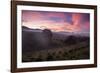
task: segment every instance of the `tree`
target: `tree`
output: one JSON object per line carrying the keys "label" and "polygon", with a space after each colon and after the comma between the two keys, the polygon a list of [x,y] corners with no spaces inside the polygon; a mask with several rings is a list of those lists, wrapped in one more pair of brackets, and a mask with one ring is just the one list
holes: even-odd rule
{"label": "tree", "polygon": [[44,35],[46,40],[47,40],[49,46],[51,44],[52,38],[52,34],[51,30],[47,29],[44,29],[43,32]]}
{"label": "tree", "polygon": [[77,43],[77,38],[74,36],[68,36],[70,37],[66,38],[65,43],[69,45]]}

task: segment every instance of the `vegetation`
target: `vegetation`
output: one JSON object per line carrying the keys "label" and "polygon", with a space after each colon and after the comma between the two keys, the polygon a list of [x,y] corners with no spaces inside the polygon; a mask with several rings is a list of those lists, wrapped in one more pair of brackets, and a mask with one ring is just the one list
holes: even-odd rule
{"label": "vegetation", "polygon": [[[27,28],[27,29],[24,27],[25,31],[21,32],[23,33],[22,36],[22,62],[33,62],[46,61],[50,61],[65,60],[74,60],[89,59],[90,55],[89,42],[89,35],[88,37],[82,36],[67,36],[63,41],[63,38],[59,38],[61,39],[53,37],[54,35],[51,31],[47,29],[43,30],[43,34],[42,32],[37,32],[39,33],[35,32],[36,31],[42,31],[38,29],[37,29],[34,31],[31,29]],[[25,30],[31,30],[33,32],[27,31]],[[62,34],[58,35],[56,36],[62,36],[60,35]]]}
{"label": "vegetation", "polygon": [[67,47],[63,47],[60,49],[59,47],[57,51],[57,49],[55,50],[51,49],[53,50],[42,50],[41,52],[41,50],[37,52],[36,51],[27,53],[25,54],[24,52],[22,61],[25,62],[33,62],[37,61],[35,62],[42,61],[51,61],[64,60],[76,60],[85,59],[89,59],[89,49],[87,45],[86,47],[82,47],[73,49],[70,48],[72,50],[67,50],[68,48]]}

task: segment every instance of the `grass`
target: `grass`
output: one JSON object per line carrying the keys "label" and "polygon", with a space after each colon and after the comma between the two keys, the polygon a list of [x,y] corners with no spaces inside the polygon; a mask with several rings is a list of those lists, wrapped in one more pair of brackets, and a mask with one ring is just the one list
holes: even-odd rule
{"label": "grass", "polygon": [[64,50],[60,50],[52,51],[51,50],[49,51],[47,50],[35,52],[31,52],[26,54],[23,54],[22,62],[32,62],[45,61],[51,61],[64,60],[76,60],[85,59],[89,59],[89,48],[88,47],[84,47],[73,49],[68,51],[64,48],[66,47],[62,48],[60,48]]}
{"label": "grass", "polygon": [[85,59],[89,59],[90,55],[89,51],[90,53],[89,46],[89,42],[85,41],[79,42],[72,44],[67,44],[61,40],[55,40],[57,39],[53,40],[52,41],[52,47],[48,49],[36,50],[38,51],[34,50],[36,51],[32,50],[34,51],[25,52],[23,53],[22,51],[22,62],[34,62],[47,61],[51,61],[66,60],[78,60]]}

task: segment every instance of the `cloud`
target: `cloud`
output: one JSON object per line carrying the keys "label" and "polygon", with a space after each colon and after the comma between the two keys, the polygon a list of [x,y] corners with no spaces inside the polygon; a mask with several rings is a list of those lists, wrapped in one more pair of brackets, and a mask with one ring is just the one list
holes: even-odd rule
{"label": "cloud", "polygon": [[35,29],[37,28],[41,29],[45,29],[46,28],[50,29],[54,31],[62,31],[77,32],[82,32],[89,31],[90,27],[89,24],[90,26],[89,19],[89,14],[83,13],[69,13],[65,12],[67,13],[63,12],[48,12],[44,11],[46,12],[42,11],[22,11],[22,18],[23,22],[22,20],[23,24],[22,25]]}

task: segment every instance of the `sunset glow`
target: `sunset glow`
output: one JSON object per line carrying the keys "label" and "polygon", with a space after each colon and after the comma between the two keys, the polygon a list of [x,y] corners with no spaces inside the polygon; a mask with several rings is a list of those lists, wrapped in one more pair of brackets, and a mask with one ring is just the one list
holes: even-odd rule
{"label": "sunset glow", "polygon": [[74,32],[89,32],[90,28],[90,14],[88,13],[76,13],[72,12],[74,13],[68,12],[55,12],[41,11],[33,11],[23,10],[22,13],[22,26],[26,26],[33,29],[50,29],[50,30],[58,32],[59,31]]}

